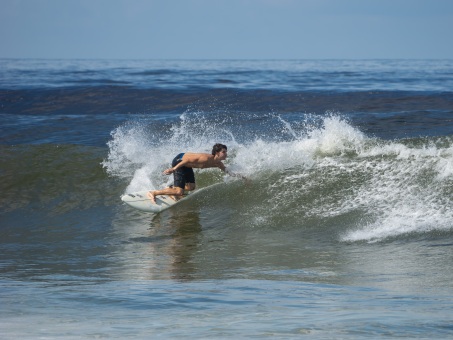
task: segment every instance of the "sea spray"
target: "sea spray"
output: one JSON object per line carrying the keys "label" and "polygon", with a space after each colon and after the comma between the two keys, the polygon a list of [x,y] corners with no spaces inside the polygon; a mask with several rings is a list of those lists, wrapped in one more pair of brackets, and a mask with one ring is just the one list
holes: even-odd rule
{"label": "sea spray", "polygon": [[[374,241],[409,233],[422,233],[434,230],[450,230],[453,213],[449,213],[451,207],[452,159],[453,144],[449,136],[437,141],[426,138],[386,141],[367,136],[338,113],[314,119],[312,115],[302,115],[299,121],[291,122],[273,114],[266,115],[260,118],[256,131],[266,130],[272,132],[263,136],[258,133],[242,134],[241,125],[247,119],[256,120],[258,116],[224,117],[218,113],[206,113],[189,111],[183,114],[164,132],[155,120],[140,120],[120,126],[112,134],[108,158],[102,163],[110,174],[126,179],[129,183],[126,192],[165,187],[172,183],[172,177],[161,175],[174,156],[182,151],[209,152],[214,143],[221,142],[229,145],[229,157],[226,163],[227,167],[252,179],[252,184],[244,191],[238,186],[225,191],[217,204],[226,204],[221,200],[236,199],[242,203],[234,208],[244,224],[262,228],[305,228],[315,225],[323,226],[334,221],[341,221],[337,229],[338,239],[344,241]],[[222,181],[223,174],[216,169],[196,170],[197,184]]]}
{"label": "sea spray", "polygon": [[363,160],[356,165],[366,167],[368,179],[355,194],[351,203],[351,207],[365,209],[372,218],[355,230],[351,230],[344,234],[342,239],[346,241],[376,241],[390,237],[413,233],[424,233],[436,230],[451,230],[452,226],[453,213],[451,209],[452,203],[452,189],[453,177],[451,171],[452,158],[451,149],[451,140],[447,137],[442,144],[447,146],[437,146],[431,141],[426,140],[426,144],[420,144],[421,140],[394,141],[372,147],[367,151],[360,155]]}
{"label": "sea spray", "polygon": [[109,154],[102,164],[109,174],[131,180],[125,192],[131,192],[145,189],[154,189],[168,186],[173,178],[162,175],[162,171],[166,169],[175,155],[181,152],[201,152],[210,153],[213,144],[220,142],[225,143],[230,147],[237,145],[232,132],[227,129],[225,121],[211,115],[204,115],[197,112],[188,111],[179,116],[179,120],[170,126],[163,127],[160,122],[153,119],[140,119],[121,125],[112,132],[112,140],[108,142]]}

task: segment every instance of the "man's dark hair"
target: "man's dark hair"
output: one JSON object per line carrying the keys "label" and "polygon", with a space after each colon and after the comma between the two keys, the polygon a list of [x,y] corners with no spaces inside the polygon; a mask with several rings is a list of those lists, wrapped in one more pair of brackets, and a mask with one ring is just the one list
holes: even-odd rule
{"label": "man's dark hair", "polygon": [[227,146],[223,144],[218,143],[214,145],[212,151],[212,155],[214,155],[219,152],[223,150],[223,149],[227,150]]}

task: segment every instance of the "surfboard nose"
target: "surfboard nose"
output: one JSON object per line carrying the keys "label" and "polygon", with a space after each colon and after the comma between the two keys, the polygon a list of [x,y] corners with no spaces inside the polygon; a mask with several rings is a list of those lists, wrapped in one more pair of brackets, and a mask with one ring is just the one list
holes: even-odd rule
{"label": "surfboard nose", "polygon": [[126,202],[129,197],[129,199],[131,198],[135,198],[135,195],[131,194],[124,194],[120,196],[121,200],[124,202]]}

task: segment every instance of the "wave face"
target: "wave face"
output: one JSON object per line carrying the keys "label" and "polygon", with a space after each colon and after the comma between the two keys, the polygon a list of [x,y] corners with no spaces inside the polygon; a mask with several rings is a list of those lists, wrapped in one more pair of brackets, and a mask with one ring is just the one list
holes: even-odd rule
{"label": "wave face", "polygon": [[172,178],[160,174],[179,151],[208,152],[214,143],[221,141],[229,146],[229,158],[226,164],[232,170],[243,174],[253,180],[247,186],[222,175],[217,169],[196,170],[197,184],[201,187],[224,180],[225,185],[212,194],[215,199],[210,204],[233,204],[243,223],[262,228],[327,228],[345,242],[366,241],[371,242],[403,235],[436,231],[451,231],[453,214],[450,210],[452,193],[453,167],[453,142],[451,136],[431,138],[413,138],[398,140],[386,140],[367,136],[345,118],[337,114],[322,116],[302,115],[290,122],[277,115],[257,116],[210,114],[187,111],[165,129],[151,121],[139,120],[122,125],[115,130],[109,143],[109,156],[102,162],[108,173],[128,181],[127,192],[164,187],[171,184]]}

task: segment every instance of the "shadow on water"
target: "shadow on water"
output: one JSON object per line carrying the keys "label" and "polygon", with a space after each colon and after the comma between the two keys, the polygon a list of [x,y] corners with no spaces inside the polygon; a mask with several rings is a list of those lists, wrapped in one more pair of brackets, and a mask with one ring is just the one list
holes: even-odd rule
{"label": "shadow on water", "polygon": [[188,280],[192,279],[197,270],[196,265],[193,260],[193,256],[197,251],[201,241],[201,234],[202,228],[201,226],[199,212],[195,211],[178,211],[169,211],[156,215],[152,220],[152,228],[157,231],[162,230],[166,230],[171,233],[171,238],[167,245],[168,255],[172,258],[169,270],[173,279],[182,280]]}
{"label": "shadow on water", "polygon": [[120,276],[148,279],[161,279],[190,280],[195,278],[197,270],[193,256],[198,252],[198,248],[201,242],[201,234],[202,228],[198,211],[190,210],[181,206],[178,210],[171,209],[155,215],[144,214],[134,211],[133,215],[138,214],[140,218],[130,219],[128,227],[122,231],[127,232],[129,237],[123,243],[116,255],[120,263]]}

